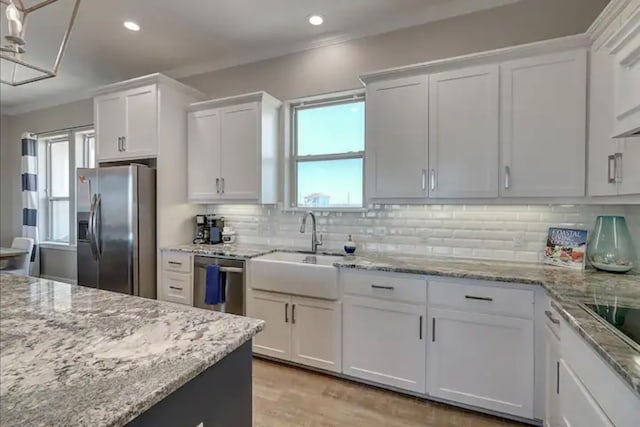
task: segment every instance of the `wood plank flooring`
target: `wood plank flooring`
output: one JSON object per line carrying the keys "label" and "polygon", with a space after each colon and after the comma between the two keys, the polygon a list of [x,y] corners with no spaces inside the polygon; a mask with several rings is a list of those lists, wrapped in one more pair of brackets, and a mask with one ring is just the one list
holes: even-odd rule
{"label": "wood plank flooring", "polygon": [[254,427],[335,427],[339,426],[364,427],[513,427],[526,425],[509,421],[407,396],[277,363],[253,358],[253,383]]}

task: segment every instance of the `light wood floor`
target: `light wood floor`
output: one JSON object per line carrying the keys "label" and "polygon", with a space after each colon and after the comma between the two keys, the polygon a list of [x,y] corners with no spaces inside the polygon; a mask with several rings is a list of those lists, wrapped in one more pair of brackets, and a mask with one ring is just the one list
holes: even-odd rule
{"label": "light wood floor", "polygon": [[525,425],[467,411],[442,404],[426,401],[336,378],[277,363],[254,359],[253,367],[254,427],[328,427],[338,426],[361,427],[494,427],[525,426]]}

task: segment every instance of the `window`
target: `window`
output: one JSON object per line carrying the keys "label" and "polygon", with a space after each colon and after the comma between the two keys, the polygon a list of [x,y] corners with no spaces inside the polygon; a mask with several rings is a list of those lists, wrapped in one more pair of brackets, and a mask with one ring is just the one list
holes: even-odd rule
{"label": "window", "polygon": [[292,137],[291,150],[292,166],[291,205],[295,207],[308,208],[361,208],[363,204],[363,170],[365,131],[364,123],[365,111],[364,95],[360,94],[293,104],[291,110]]}
{"label": "window", "polygon": [[44,155],[44,163],[40,168],[40,172],[45,176],[40,179],[42,184],[41,207],[41,228],[40,232],[45,241],[66,244],[75,244],[75,169],[82,167],[95,167],[95,137],[93,129],[76,129],[74,130],[40,135],[39,139]]}

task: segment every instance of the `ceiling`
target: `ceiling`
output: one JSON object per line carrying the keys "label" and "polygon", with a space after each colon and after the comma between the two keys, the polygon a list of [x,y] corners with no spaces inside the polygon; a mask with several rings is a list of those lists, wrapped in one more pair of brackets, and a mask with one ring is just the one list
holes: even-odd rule
{"label": "ceiling", "polygon": [[[14,88],[0,84],[0,103],[4,114],[15,114],[87,97],[91,88],[124,79],[160,71],[179,78],[373,34],[381,33],[519,1],[517,0],[130,0],[81,0],[79,12],[58,77]],[[48,67],[52,65],[74,0],[59,0],[30,15],[26,35],[28,52],[23,59]],[[312,14],[321,14],[326,22],[318,27],[310,26],[306,19]],[[140,23],[142,30],[136,33],[126,30],[122,24],[126,19]],[[0,67],[4,79],[11,70],[7,61],[1,61]],[[5,35],[4,4],[1,9],[2,35]],[[37,0],[26,0],[30,4]]]}

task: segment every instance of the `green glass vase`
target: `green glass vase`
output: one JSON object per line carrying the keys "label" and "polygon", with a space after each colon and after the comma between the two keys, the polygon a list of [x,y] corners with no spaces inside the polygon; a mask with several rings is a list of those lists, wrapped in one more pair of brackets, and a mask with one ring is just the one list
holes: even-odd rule
{"label": "green glass vase", "polygon": [[590,263],[597,269],[605,271],[623,273],[627,272],[633,269],[637,260],[630,234],[626,224],[625,218],[621,216],[598,216],[596,222],[594,229],[590,237],[587,249],[587,257]]}

